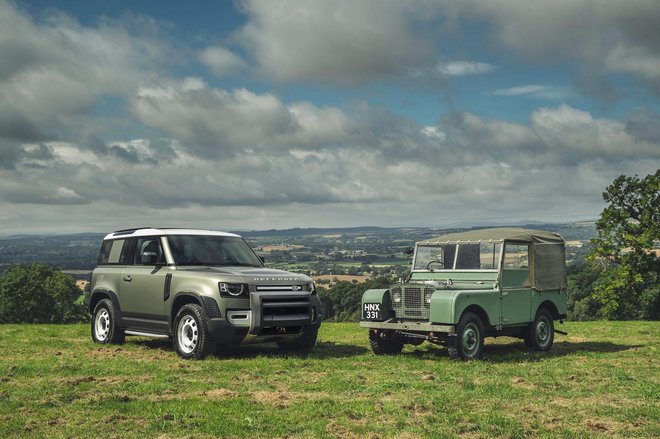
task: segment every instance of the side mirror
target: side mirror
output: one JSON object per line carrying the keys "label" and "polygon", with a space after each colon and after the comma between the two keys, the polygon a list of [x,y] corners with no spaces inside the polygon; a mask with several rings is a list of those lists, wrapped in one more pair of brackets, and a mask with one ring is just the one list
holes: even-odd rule
{"label": "side mirror", "polygon": [[405,249],[404,252],[406,255],[411,256],[414,254],[414,249],[413,247],[409,247]]}
{"label": "side mirror", "polygon": [[158,258],[158,257],[157,253],[153,252],[143,252],[141,256],[141,263],[144,265],[153,265],[157,264]]}

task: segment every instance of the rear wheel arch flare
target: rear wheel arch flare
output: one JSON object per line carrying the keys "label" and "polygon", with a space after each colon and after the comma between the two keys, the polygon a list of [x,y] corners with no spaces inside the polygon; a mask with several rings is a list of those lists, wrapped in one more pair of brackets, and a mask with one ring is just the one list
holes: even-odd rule
{"label": "rear wheel arch flare", "polygon": [[556,306],[552,301],[546,300],[540,304],[534,314],[535,316],[538,311],[538,310],[543,308],[547,309],[555,320],[560,319],[560,314],[557,307]]}
{"label": "rear wheel arch flare", "polygon": [[93,313],[94,309],[99,302],[104,299],[110,300],[114,306],[116,310],[120,311],[120,307],[116,296],[113,291],[105,290],[95,290],[91,295],[89,305],[89,312]]}

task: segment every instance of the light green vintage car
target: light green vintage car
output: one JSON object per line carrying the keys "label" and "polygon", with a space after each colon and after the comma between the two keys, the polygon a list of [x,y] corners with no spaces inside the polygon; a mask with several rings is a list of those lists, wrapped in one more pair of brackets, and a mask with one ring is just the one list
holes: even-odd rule
{"label": "light green vintage car", "polygon": [[376,355],[400,353],[405,344],[418,345],[425,341],[447,346],[451,358],[463,360],[479,359],[482,354],[485,336],[509,336],[523,339],[526,346],[545,351],[552,347],[555,332],[554,321],[566,318],[566,286],[565,241],[559,234],[544,231],[518,228],[495,228],[450,234],[419,242],[415,245],[411,275],[388,289],[372,289],[363,293],[361,327],[368,328],[371,347]]}

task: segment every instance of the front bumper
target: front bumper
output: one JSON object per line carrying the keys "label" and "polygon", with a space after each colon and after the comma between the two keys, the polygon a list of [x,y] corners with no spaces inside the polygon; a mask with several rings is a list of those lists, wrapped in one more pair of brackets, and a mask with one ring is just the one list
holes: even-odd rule
{"label": "front bumper", "polygon": [[294,293],[250,292],[250,308],[227,308],[223,317],[209,319],[209,330],[213,339],[217,342],[225,344],[237,344],[249,341],[261,342],[274,340],[293,339],[311,330],[316,330],[321,326],[320,302],[319,297],[306,292]]}
{"label": "front bumper", "polygon": [[394,330],[419,333],[430,333],[430,332],[451,334],[455,333],[455,326],[451,325],[445,325],[433,324],[425,322],[403,321],[397,321],[394,319],[389,319],[383,322],[375,321],[366,321],[364,320],[359,322],[359,326],[363,328],[373,329]]}

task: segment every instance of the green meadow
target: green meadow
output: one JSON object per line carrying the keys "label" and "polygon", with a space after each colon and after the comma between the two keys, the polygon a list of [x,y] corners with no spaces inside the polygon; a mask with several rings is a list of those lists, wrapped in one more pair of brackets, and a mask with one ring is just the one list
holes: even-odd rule
{"label": "green meadow", "polygon": [[317,347],[308,355],[282,355],[273,344],[220,348],[217,354],[196,362],[179,360],[170,342],[130,337],[121,347],[92,344],[88,325],[0,325],[0,437],[202,437],[341,437],[397,438],[438,437],[501,438],[536,437],[660,437],[660,322],[570,322],[560,327],[570,335],[556,335],[555,347],[545,354],[526,350],[521,341],[509,338],[487,339],[484,361],[465,363],[450,361],[444,348],[427,344],[406,348],[401,356],[375,357],[368,348],[367,333],[354,323],[323,323]]}

